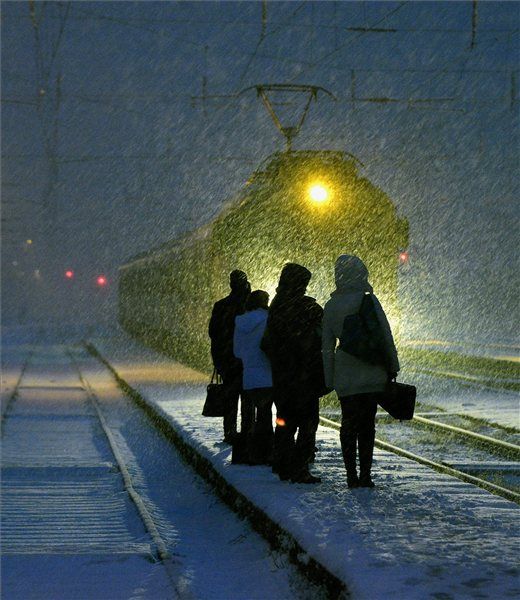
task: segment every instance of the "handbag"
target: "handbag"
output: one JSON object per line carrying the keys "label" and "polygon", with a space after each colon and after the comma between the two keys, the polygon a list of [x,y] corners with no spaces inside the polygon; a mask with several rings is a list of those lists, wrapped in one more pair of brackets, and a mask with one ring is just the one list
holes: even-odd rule
{"label": "handbag", "polygon": [[400,420],[410,420],[413,418],[416,398],[416,387],[408,384],[398,383],[395,379],[387,382],[386,388],[384,393],[380,395],[378,402],[382,408],[394,418]]}
{"label": "handbag", "polygon": [[387,359],[385,349],[384,337],[374,304],[373,295],[368,292],[364,294],[358,313],[351,315],[347,315],[344,320],[341,334],[339,340],[339,349],[359,359],[374,365],[386,366]]}
{"label": "handbag", "polygon": [[223,417],[225,412],[225,405],[226,391],[222,379],[214,368],[210,383],[207,385],[207,391],[206,398],[202,412],[202,416],[213,417]]}

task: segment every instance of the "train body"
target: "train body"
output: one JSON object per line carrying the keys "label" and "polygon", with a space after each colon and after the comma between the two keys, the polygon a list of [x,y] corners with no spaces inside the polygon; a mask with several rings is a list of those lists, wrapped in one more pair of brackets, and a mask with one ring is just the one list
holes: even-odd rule
{"label": "train body", "polygon": [[339,254],[347,253],[359,255],[368,266],[374,288],[394,324],[397,316],[397,279],[399,255],[408,245],[408,221],[397,216],[395,206],[385,193],[359,174],[356,158],[339,151],[295,151],[274,154],[255,172],[239,195],[211,222],[182,237],[134,257],[119,269],[119,320],[124,329],[145,342],[197,368],[208,368],[210,364],[207,326],[213,303],[228,293],[228,273],[234,269],[242,269],[247,273],[253,289],[265,289],[273,295],[281,268],[287,262],[297,262],[309,268],[313,274],[308,293],[324,303],[333,287],[333,264]]}

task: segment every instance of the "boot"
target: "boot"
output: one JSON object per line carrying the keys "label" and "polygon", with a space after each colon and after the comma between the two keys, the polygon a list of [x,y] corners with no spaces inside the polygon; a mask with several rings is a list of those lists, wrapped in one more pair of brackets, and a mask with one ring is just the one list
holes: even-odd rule
{"label": "boot", "polygon": [[359,481],[358,487],[373,488],[375,487],[375,485],[371,478],[370,474],[364,474],[360,476]]}
{"label": "boot", "polygon": [[351,470],[351,472],[347,471],[347,484],[349,489],[351,489],[356,488],[360,486],[360,482],[356,471],[354,469],[353,473]]}
{"label": "boot", "polygon": [[312,484],[321,483],[321,478],[313,475],[308,471],[304,471],[296,476],[291,477],[291,483],[299,483]]}
{"label": "boot", "polygon": [[236,430],[235,432],[226,432],[224,435],[223,442],[230,445],[233,445],[235,439],[237,434]]}
{"label": "boot", "polygon": [[375,429],[369,425],[361,430],[358,439],[360,472],[359,483],[360,487],[366,487],[373,488],[375,484],[373,482],[371,478],[371,470],[373,458],[373,454],[375,434]]}
{"label": "boot", "polygon": [[351,429],[343,425],[342,426],[340,437],[343,458],[347,473],[347,484],[350,489],[359,487],[359,481],[357,473],[356,458],[356,435]]}

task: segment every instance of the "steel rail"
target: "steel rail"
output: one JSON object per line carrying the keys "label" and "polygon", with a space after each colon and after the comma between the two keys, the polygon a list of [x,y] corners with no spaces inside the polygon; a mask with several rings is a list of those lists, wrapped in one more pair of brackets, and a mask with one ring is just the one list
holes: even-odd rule
{"label": "steel rail", "polygon": [[166,545],[159,532],[152,517],[139,493],[134,488],[131,476],[103,414],[99,401],[89,382],[83,376],[77,362],[70,352],[68,352],[70,360],[74,365],[78,373],[79,378],[85,390],[95,409],[101,425],[109,444],[124,482],[124,486],[134,504],[147,530],[151,536],[157,548],[158,555],[174,588],[178,598],[183,599],[188,599],[193,596],[185,590],[179,589],[177,581],[178,577],[172,557],[168,550]]}
{"label": "steel rail", "polygon": [[[443,464],[432,461],[428,459],[376,438],[375,442],[375,446],[382,449],[404,457],[429,467],[441,473],[455,477],[463,481],[477,486],[497,495],[501,496],[520,505],[520,494],[513,491],[468,474]],[[337,422],[320,416],[320,423],[327,427],[339,430],[341,425]]]}
{"label": "steel rail", "polygon": [[409,369],[409,372],[456,381],[466,385],[486,390],[508,392],[513,393],[518,391],[519,380],[512,378],[495,378],[491,377],[483,379],[476,376],[452,371],[447,371],[425,367],[416,367]]}
{"label": "steel rail", "polygon": [[520,446],[515,444],[504,441],[455,426],[436,421],[425,417],[418,416],[414,416],[411,425],[415,422],[423,424],[433,429],[437,428],[452,433],[456,433],[469,439],[478,441],[482,445],[498,448],[505,451],[508,456],[515,456],[516,458],[520,458]]}
{"label": "steel rail", "polygon": [[[3,410],[1,416],[1,421],[3,426],[4,421],[7,417],[7,413],[16,399],[18,395],[19,387],[20,389],[22,379],[29,364],[31,358],[34,352],[35,351],[31,350],[26,357],[21,369],[19,376],[15,384],[13,391],[6,402]],[[0,435],[3,435],[4,427],[2,426]]]}

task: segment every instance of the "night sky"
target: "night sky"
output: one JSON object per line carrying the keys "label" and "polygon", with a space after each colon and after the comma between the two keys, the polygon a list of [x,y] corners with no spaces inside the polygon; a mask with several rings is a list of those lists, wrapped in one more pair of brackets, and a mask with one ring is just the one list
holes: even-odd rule
{"label": "night sky", "polygon": [[[312,107],[295,149],[335,149],[353,153],[364,165],[363,173],[386,192],[411,223],[410,264],[401,274],[401,295],[410,335],[476,338],[481,341],[512,340],[518,309],[518,112],[519,2],[471,2],[2,2],[2,322],[95,321],[114,318],[118,265],[133,255],[212,219],[227,199],[236,195],[254,169],[273,152],[283,149],[283,141],[252,90],[237,97],[238,92],[257,83],[305,83],[323,86],[337,97],[337,102],[324,96]],[[102,272],[108,279],[107,289],[97,289],[95,277]],[[70,282],[63,275],[68,267],[76,273]]]}

